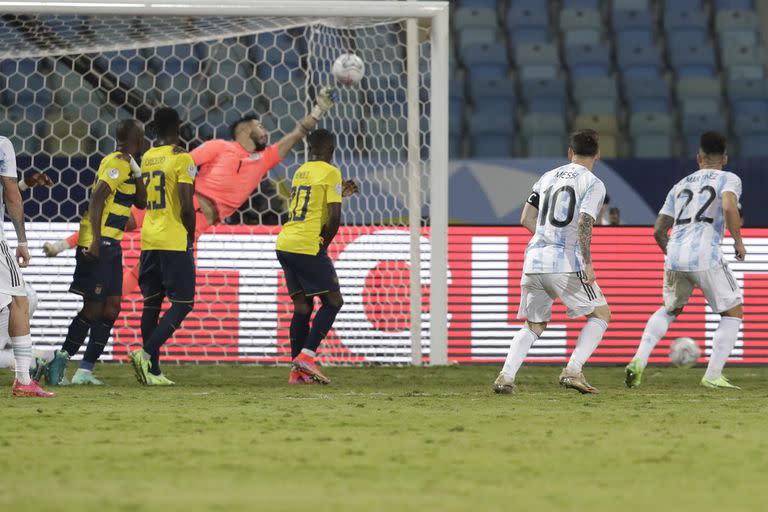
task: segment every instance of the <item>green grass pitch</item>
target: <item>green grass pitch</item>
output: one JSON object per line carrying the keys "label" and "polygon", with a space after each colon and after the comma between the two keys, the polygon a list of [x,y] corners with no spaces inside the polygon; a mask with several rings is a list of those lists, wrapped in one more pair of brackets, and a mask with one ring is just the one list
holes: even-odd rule
{"label": "green grass pitch", "polygon": [[288,387],[286,368],[211,366],[167,366],[167,372],[179,385],[163,389],[138,387],[127,365],[101,365],[96,373],[111,385],[103,388],[61,388],[53,401],[10,398],[11,371],[0,374],[3,391],[0,401],[0,510],[83,511],[433,511],[515,510],[538,511],[690,510],[755,511],[768,509],[768,368],[729,368],[727,373],[744,391],[711,391],[697,386],[704,370],[648,369],[642,389],[624,390],[621,368],[587,368],[587,377],[603,393],[586,397],[557,387],[558,367],[524,367],[518,377],[518,394],[498,397],[490,391],[498,366],[430,368],[327,368],[333,386]]}

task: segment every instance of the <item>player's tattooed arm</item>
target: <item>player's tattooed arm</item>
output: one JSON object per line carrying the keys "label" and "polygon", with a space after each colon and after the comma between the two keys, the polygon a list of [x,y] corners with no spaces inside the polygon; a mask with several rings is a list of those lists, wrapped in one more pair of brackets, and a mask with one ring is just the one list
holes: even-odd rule
{"label": "player's tattooed arm", "polygon": [[329,203],[327,207],[328,209],[328,217],[326,222],[321,231],[321,244],[323,249],[327,249],[338,231],[340,225],[341,213],[341,203]]}
{"label": "player's tattooed arm", "polygon": [[667,246],[669,239],[669,231],[674,224],[674,218],[668,215],[660,214],[657,218],[654,228],[654,237],[658,246],[659,246],[664,254],[667,254]]}
{"label": "player's tattooed arm", "polygon": [[24,217],[23,204],[18,185],[18,180],[14,177],[3,176],[0,177],[3,187],[3,197],[6,207],[7,213],[14,227],[17,237],[17,241],[16,258],[22,268],[27,267],[29,263],[30,258],[27,246],[27,240],[24,221]]}
{"label": "player's tattooed arm", "polygon": [[591,249],[592,233],[595,220],[592,216],[586,213],[581,213],[579,217],[577,228],[578,236],[578,241],[583,261],[585,266],[583,280],[585,284],[590,285],[595,281],[595,277],[592,262]]}

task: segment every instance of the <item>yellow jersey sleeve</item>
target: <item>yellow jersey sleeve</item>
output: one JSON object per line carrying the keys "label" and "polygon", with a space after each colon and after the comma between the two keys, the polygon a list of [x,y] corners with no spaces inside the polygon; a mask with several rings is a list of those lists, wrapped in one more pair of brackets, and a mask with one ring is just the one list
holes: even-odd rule
{"label": "yellow jersey sleeve", "polygon": [[342,203],[342,179],[340,170],[333,166],[328,172],[325,178],[326,198],[326,203]]}
{"label": "yellow jersey sleeve", "polygon": [[120,156],[113,156],[109,161],[102,163],[97,173],[97,181],[103,181],[109,185],[110,188],[114,193],[121,184],[130,179],[131,173],[129,162],[124,159]]}
{"label": "yellow jersey sleeve", "polygon": [[177,183],[193,184],[197,175],[197,168],[190,154],[185,152],[177,155],[176,158],[176,167]]}

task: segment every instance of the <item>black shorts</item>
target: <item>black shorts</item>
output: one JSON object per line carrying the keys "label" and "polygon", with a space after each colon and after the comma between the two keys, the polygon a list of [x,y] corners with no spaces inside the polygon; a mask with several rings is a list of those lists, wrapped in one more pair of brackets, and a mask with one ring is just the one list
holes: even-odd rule
{"label": "black shorts", "polygon": [[319,295],[330,292],[336,292],[340,291],[338,278],[332,261],[325,251],[321,250],[317,255],[313,255],[276,251],[277,257],[283,269],[290,297],[302,292],[307,296]]}
{"label": "black shorts", "polygon": [[195,296],[195,265],[192,251],[142,250],[140,260],[139,285],[144,299],[159,295],[163,295],[173,302],[193,303]]}
{"label": "black shorts", "polygon": [[78,246],[76,252],[76,265],[72,283],[69,290],[70,292],[81,296],[85,299],[102,301],[109,297],[122,296],[123,260],[120,242],[111,240],[103,240],[99,250],[99,259],[92,259],[84,254],[85,248]]}

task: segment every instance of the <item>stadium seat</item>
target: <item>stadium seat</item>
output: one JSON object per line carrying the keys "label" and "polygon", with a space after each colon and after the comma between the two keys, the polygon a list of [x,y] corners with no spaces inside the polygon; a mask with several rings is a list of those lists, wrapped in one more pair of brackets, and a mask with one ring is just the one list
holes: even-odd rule
{"label": "stadium seat", "polygon": [[496,10],[489,8],[462,7],[455,10],[453,18],[454,26],[457,30],[472,28],[480,28],[495,29],[497,22]]}
{"label": "stadium seat", "polygon": [[718,39],[721,47],[732,45],[740,45],[751,46],[759,44],[759,39],[757,31],[749,29],[734,29],[730,30],[723,30],[718,33]]}
{"label": "stadium seat", "polygon": [[700,10],[702,7],[702,0],[662,0],[662,9],[666,11],[683,10]]}
{"label": "stadium seat", "polygon": [[469,47],[469,46],[481,44],[494,44],[498,39],[496,31],[488,28],[479,28],[473,27],[459,30],[457,33],[458,40],[461,48]]}
{"label": "stadium seat", "polygon": [[756,13],[750,10],[736,9],[730,9],[726,10],[720,10],[715,13],[715,30],[718,32],[725,30],[740,29],[746,29],[757,30],[759,27],[759,19]]}
{"label": "stadium seat", "polygon": [[728,131],[727,127],[728,123],[725,117],[719,114],[713,113],[698,113],[696,114],[684,114],[682,117],[682,131],[685,136],[697,136],[707,131],[712,130],[724,133]]}
{"label": "stadium seat", "polygon": [[508,71],[507,56],[505,46],[499,43],[493,44],[485,44],[475,45],[462,49],[462,60],[469,70],[470,74],[476,79],[485,78],[502,78],[506,76]]}
{"label": "stadium seat", "polygon": [[496,79],[483,79],[475,80],[471,79],[469,83],[469,90],[472,97],[475,101],[482,99],[492,98],[496,98],[514,100],[515,96],[515,85],[514,81],[508,78]]}
{"label": "stadium seat", "polygon": [[673,120],[671,115],[667,113],[633,113],[630,117],[630,131],[633,135],[652,134],[671,134],[673,130]]}
{"label": "stadium seat", "polygon": [[762,64],[764,61],[762,47],[750,45],[733,45],[729,44],[722,48],[722,60],[726,68],[736,65],[748,64]]}
{"label": "stadium seat", "polygon": [[576,100],[577,112],[581,114],[583,113],[594,114],[602,114],[617,115],[619,108],[617,99],[592,97],[593,98],[587,98]]}
{"label": "stadium seat", "polygon": [[611,20],[613,29],[617,32],[621,31],[637,29],[651,30],[655,30],[655,23],[651,14],[646,10],[617,10],[613,12]]}
{"label": "stadium seat", "polygon": [[749,65],[740,65],[728,66],[725,70],[727,75],[727,79],[732,80],[740,79],[751,80],[759,80],[765,78],[765,69],[763,65],[759,64],[753,64]]}
{"label": "stadium seat", "polygon": [[533,113],[522,116],[521,130],[524,135],[562,135],[566,130],[565,122],[562,116],[547,114]]}
{"label": "stadium seat", "polygon": [[670,48],[677,47],[706,45],[708,40],[708,33],[706,30],[698,28],[693,28],[689,29],[682,29],[672,32],[667,35],[667,43]]}
{"label": "stadium seat", "polygon": [[615,116],[595,114],[580,114],[575,117],[573,123],[573,129],[591,128],[595,130],[600,134],[601,142],[604,135],[613,135],[618,133],[618,123]]}
{"label": "stadium seat", "polygon": [[670,104],[669,100],[661,97],[634,97],[628,99],[630,113],[664,113],[668,112],[670,108]]}
{"label": "stadium seat", "polygon": [[540,0],[529,2],[514,0],[506,16],[505,25],[511,32],[521,28],[534,28],[536,27],[548,29],[550,24],[549,15],[549,10],[541,8],[541,4]]}
{"label": "stadium seat", "polygon": [[764,113],[768,112],[768,86],[763,80],[730,80],[727,85],[727,94],[733,114],[756,113]]}
{"label": "stadium seat", "polygon": [[704,45],[671,46],[670,51],[670,60],[673,68],[680,77],[707,76],[712,76],[715,71],[716,65],[714,49],[710,42]]}
{"label": "stadium seat", "polygon": [[719,98],[685,98],[679,101],[679,105],[682,113],[685,114],[712,113],[717,113],[721,111],[721,102]]}
{"label": "stadium seat", "polygon": [[720,80],[715,78],[684,78],[676,81],[676,89],[677,97],[682,100],[688,98],[720,98],[722,94],[722,88]]}
{"label": "stadium seat", "polygon": [[566,46],[581,45],[585,44],[590,45],[595,45],[599,43],[602,37],[601,30],[590,28],[588,29],[581,29],[567,30],[563,32],[564,43]]}
{"label": "stadium seat", "polygon": [[561,31],[590,28],[597,30],[601,30],[603,23],[599,10],[595,9],[565,8],[560,11],[560,17],[559,24]]}
{"label": "stadium seat", "polygon": [[515,61],[518,66],[531,65],[550,65],[559,67],[560,64],[558,47],[551,43],[542,44],[538,43],[524,44],[515,48]]}
{"label": "stadium seat", "polygon": [[763,157],[768,156],[768,145],[765,143],[768,133],[765,133],[757,135],[746,135],[739,138],[739,156],[744,158]]}
{"label": "stadium seat", "polygon": [[511,136],[514,131],[514,124],[512,119],[506,116],[500,115],[494,115],[493,111],[485,110],[487,111],[478,111],[474,112],[470,115],[469,124],[470,133],[474,136],[481,135],[492,135],[497,134]]}
{"label": "stadium seat", "polygon": [[536,79],[541,79],[552,80],[557,78],[560,72],[559,67],[552,65],[524,65],[519,68],[519,74],[521,78],[525,80]]}
{"label": "stadium seat", "polygon": [[754,4],[753,0],[714,0],[714,6],[716,10],[733,9],[753,10]]}
{"label": "stadium seat", "polygon": [[513,156],[513,142],[511,137],[503,135],[491,134],[478,136],[473,135],[471,138],[471,156],[479,158],[508,158]]}
{"label": "stadium seat", "polygon": [[563,8],[595,9],[599,9],[600,5],[600,0],[563,0],[562,7]]}
{"label": "stadium seat", "polygon": [[649,0],[613,0],[612,5],[614,12],[618,10],[643,10],[648,11],[650,6],[649,5]]}
{"label": "stadium seat", "polygon": [[560,116],[565,116],[566,110],[566,102],[564,98],[548,97],[536,97],[525,101],[525,105],[527,113],[541,113],[556,114]]}
{"label": "stadium seat", "polygon": [[460,0],[458,3],[460,7],[465,8],[471,7],[472,8],[482,8],[495,9],[497,5],[497,0]]}
{"label": "stadium seat", "polygon": [[618,156],[618,141],[616,135],[605,135],[600,132],[599,137],[600,156],[604,159],[617,158]]}
{"label": "stadium seat", "polygon": [[659,48],[655,46],[633,45],[627,46],[620,46],[617,50],[617,62],[621,70],[632,67],[645,66],[651,67],[661,68],[662,60]]}
{"label": "stadium seat", "polygon": [[738,135],[768,134],[768,113],[746,113],[744,114],[738,114],[734,116],[734,133]]}
{"label": "stadium seat", "polygon": [[567,143],[565,139],[562,135],[533,135],[525,138],[527,150],[527,156],[532,158],[561,157],[567,152]]}
{"label": "stadium seat", "polygon": [[522,95],[524,99],[542,98],[555,98],[565,100],[566,96],[566,85],[564,81],[555,79],[556,80],[521,80],[521,87]]}
{"label": "stadium seat", "polygon": [[606,76],[609,74],[611,65],[610,50],[606,45],[578,45],[574,46],[566,47],[565,51],[566,55],[566,62],[569,67],[573,78],[601,76]]}
{"label": "stadium seat", "polygon": [[[647,47],[655,44],[655,34],[653,30],[649,29],[624,29],[626,30],[617,31],[615,35],[616,37],[616,47],[630,47],[634,46],[641,47]],[[622,66],[620,62],[618,66]]]}
{"label": "stadium seat", "polygon": [[697,28],[706,30],[707,26],[707,19],[705,13],[699,8],[694,9],[668,9],[664,11],[664,27],[667,32],[671,33],[677,30],[686,29],[693,29]]}
{"label": "stadium seat", "polygon": [[616,79],[613,77],[594,77],[590,78],[573,79],[572,83],[572,92],[575,99],[591,97],[598,97],[615,99],[618,98],[618,88]]}
{"label": "stadium seat", "polygon": [[640,135],[632,137],[633,154],[637,158],[669,158],[673,156],[672,145],[672,139],[667,135]]}
{"label": "stadium seat", "polygon": [[522,28],[523,27],[516,29],[508,34],[512,47],[516,47],[524,44],[539,43],[539,44],[546,43],[550,40],[550,36],[549,29],[545,27],[538,27]]}

